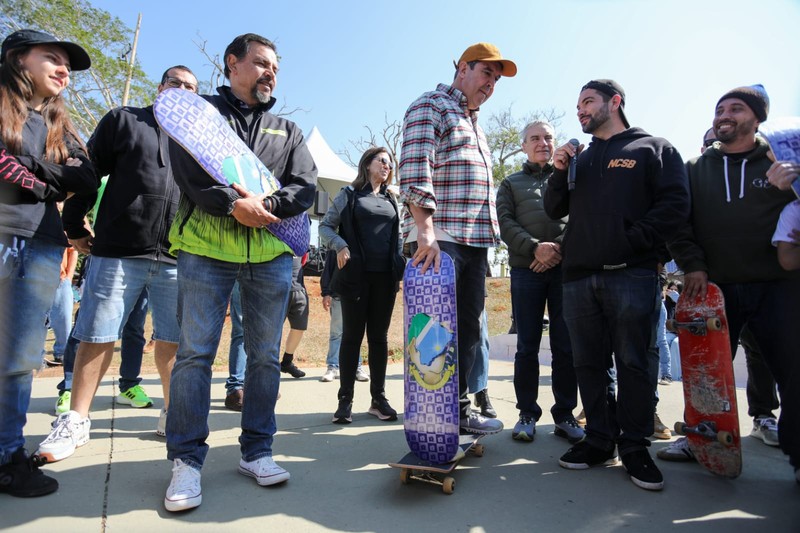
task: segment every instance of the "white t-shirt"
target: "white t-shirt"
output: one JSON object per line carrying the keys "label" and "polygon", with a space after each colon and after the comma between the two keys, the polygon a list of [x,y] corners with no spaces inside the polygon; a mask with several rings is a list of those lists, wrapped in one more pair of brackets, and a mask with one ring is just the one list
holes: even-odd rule
{"label": "white t-shirt", "polygon": [[786,205],[782,211],[774,234],[773,233],[772,242],[773,246],[777,246],[777,242],[789,242],[793,244],[794,240],[790,235],[793,230],[800,230],[800,198]]}

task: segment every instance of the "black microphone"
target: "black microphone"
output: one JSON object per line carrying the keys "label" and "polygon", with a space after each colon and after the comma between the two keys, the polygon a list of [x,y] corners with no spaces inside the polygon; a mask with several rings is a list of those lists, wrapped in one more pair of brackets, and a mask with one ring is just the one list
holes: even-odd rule
{"label": "black microphone", "polygon": [[[572,192],[575,188],[576,177],[577,157],[577,153],[570,159],[568,170],[568,190]],[[577,139],[574,138],[569,140],[569,144],[571,144],[577,152],[580,143]]]}

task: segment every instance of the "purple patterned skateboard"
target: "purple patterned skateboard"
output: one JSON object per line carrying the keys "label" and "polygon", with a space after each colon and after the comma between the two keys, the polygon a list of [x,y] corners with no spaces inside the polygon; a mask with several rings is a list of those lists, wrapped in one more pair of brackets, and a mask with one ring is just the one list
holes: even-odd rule
{"label": "purple patterned skateboard", "polygon": [[437,275],[431,266],[424,275],[420,274],[421,264],[415,268],[409,261],[403,279],[405,339],[404,394],[404,425],[406,440],[412,452],[423,461],[436,464],[445,464],[453,461],[459,450],[459,381],[457,359],[457,329],[455,271],[452,259],[442,251],[440,270]]}
{"label": "purple patterned skateboard", "polygon": [[[214,180],[225,185],[239,184],[253,193],[272,193],[281,187],[279,182],[238,136],[214,106],[196,94],[182,89],[170,88],[161,92],[154,102],[154,113],[159,126],[194,158]],[[308,249],[310,241],[310,226],[307,214],[298,215],[267,226],[268,230],[290,247],[296,256],[302,256]]]}

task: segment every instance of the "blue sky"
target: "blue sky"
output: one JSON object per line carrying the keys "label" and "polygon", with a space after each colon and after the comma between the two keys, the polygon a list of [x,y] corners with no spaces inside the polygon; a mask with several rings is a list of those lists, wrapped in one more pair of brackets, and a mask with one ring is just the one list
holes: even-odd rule
{"label": "blue sky", "polygon": [[155,80],[167,66],[181,62],[192,68],[201,80],[208,79],[211,69],[193,42],[207,40],[207,50],[220,54],[236,34],[255,32],[276,41],[282,62],[275,95],[282,104],[305,109],[291,117],[308,133],[316,124],[336,152],[366,132],[362,125],[381,126],[385,117],[401,120],[409,103],[423,92],[452,79],[452,63],[468,45],[481,41],[493,42],[520,67],[518,76],[498,82],[494,95],[483,107],[483,117],[512,105],[514,113],[522,116],[533,110],[553,108],[565,112],[560,134],[586,141],[574,113],[580,87],[591,78],[614,78],[627,92],[626,114],[632,124],[671,141],[686,159],[698,155],[703,133],[711,124],[714,106],[721,95],[737,86],[762,83],[771,98],[770,116],[800,115],[800,39],[800,2],[796,0],[729,1],[721,2],[673,0],[664,2],[625,0],[498,1],[493,3],[464,0],[458,2],[407,0],[402,2],[241,0],[233,2],[141,0],[133,2],[90,0],[94,6],[107,10],[133,28],[139,11],[144,15],[137,56],[146,72]]}

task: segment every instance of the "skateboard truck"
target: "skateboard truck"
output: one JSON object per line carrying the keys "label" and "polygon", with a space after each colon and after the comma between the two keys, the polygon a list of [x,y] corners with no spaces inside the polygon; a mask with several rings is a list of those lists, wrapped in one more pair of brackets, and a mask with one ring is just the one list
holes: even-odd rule
{"label": "skateboard truck", "polygon": [[694,335],[707,335],[707,331],[718,331],[722,329],[722,320],[718,317],[711,317],[709,318],[697,318],[689,322],[680,322],[674,319],[671,319],[666,322],[666,328],[671,332],[675,333],[680,329],[684,329]]}
{"label": "skateboard truck", "polygon": [[722,444],[729,446],[733,444],[733,436],[730,432],[724,431],[717,431],[717,426],[715,422],[711,421],[703,421],[692,427],[684,422],[676,422],[674,428],[676,433],[683,436],[688,435],[696,435],[701,437],[710,441],[716,440]]}
{"label": "skateboard truck", "polygon": [[[455,489],[455,480],[452,476],[446,475],[443,476],[440,474],[452,472],[457,464],[465,456],[463,455],[447,465],[436,466],[432,465],[428,466],[423,465],[411,466],[406,466],[402,465],[400,473],[400,479],[402,484],[408,484],[412,480],[419,481],[440,486],[445,494],[453,494]],[[478,457],[482,457],[485,450],[483,444],[476,443],[470,445],[466,452]]]}

